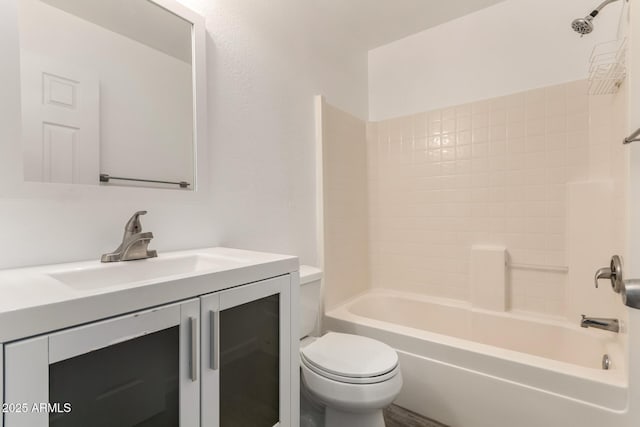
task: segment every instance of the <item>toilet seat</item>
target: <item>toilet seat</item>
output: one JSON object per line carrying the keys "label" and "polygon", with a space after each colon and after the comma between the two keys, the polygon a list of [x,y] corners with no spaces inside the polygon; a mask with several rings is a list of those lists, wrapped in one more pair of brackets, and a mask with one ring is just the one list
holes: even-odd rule
{"label": "toilet seat", "polygon": [[301,362],[309,369],[317,374],[329,379],[343,383],[352,384],[372,384],[386,381],[394,377],[399,371],[397,354],[393,348],[381,342],[365,337],[354,335],[329,332],[322,337],[303,347],[300,352]]}
{"label": "toilet seat", "polygon": [[397,366],[387,373],[381,375],[369,377],[351,377],[334,374],[321,369],[308,362],[303,355],[301,357],[301,361],[304,366],[310,370],[323,377],[339,382],[349,384],[373,384],[386,381],[394,377],[399,372],[399,366]]}

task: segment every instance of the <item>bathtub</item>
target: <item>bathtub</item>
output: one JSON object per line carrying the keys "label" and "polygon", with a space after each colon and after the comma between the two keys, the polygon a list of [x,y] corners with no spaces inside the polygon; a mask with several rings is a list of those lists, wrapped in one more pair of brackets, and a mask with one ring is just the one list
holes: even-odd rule
{"label": "bathtub", "polygon": [[[616,334],[604,331],[580,328],[577,319],[573,323],[515,313],[503,313],[473,309],[467,303],[383,290],[374,290],[353,299],[325,314],[324,329],[367,336],[387,343],[397,350],[405,383],[397,404],[454,427],[615,427],[623,424],[628,402],[628,392],[625,353]],[[602,358],[606,353],[612,362],[609,370],[602,370]]]}

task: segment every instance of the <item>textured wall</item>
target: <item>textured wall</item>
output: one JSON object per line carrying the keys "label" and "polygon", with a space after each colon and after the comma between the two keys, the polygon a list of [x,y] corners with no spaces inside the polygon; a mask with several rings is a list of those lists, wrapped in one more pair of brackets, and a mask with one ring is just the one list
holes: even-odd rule
{"label": "textured wall", "polygon": [[360,117],[366,117],[367,101],[366,69],[367,65],[366,53],[345,51],[331,33],[318,34],[310,29],[312,6],[293,0],[258,2],[250,0],[181,0],[186,4],[202,4],[210,37],[208,41],[210,136],[212,151],[211,168],[214,206],[210,226],[217,229],[221,244],[245,248],[297,254],[307,264],[316,264],[315,193],[315,136],[314,95],[322,94],[335,105]]}

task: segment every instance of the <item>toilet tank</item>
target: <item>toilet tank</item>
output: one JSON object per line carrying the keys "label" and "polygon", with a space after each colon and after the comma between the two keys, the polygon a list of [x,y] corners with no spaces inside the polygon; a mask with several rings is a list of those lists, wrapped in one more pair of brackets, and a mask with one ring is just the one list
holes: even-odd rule
{"label": "toilet tank", "polygon": [[314,267],[303,265],[299,269],[300,275],[300,324],[299,337],[300,339],[311,334],[314,331],[318,317],[321,303],[321,285],[322,271]]}

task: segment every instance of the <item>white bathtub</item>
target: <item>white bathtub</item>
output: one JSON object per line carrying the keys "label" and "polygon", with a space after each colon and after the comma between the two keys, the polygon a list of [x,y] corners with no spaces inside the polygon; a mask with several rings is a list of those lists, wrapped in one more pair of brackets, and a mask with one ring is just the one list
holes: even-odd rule
{"label": "white bathtub", "polygon": [[[622,424],[622,419],[627,407],[627,378],[624,351],[612,332],[580,328],[577,320],[571,323],[511,313],[499,313],[474,309],[463,303],[389,291],[375,290],[360,296],[325,314],[325,329],[368,336],[385,342],[398,350],[405,385],[396,403],[454,427],[615,427]],[[610,370],[601,369],[601,359],[607,353],[613,363]]]}

